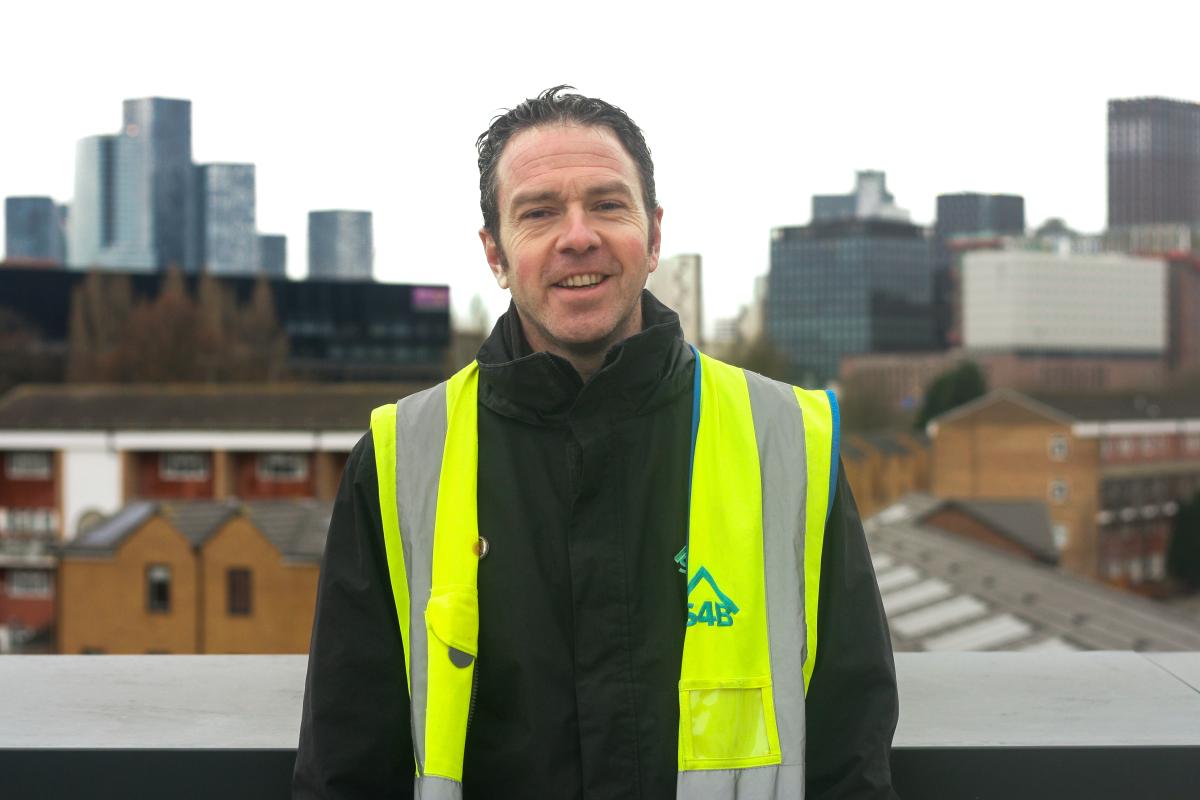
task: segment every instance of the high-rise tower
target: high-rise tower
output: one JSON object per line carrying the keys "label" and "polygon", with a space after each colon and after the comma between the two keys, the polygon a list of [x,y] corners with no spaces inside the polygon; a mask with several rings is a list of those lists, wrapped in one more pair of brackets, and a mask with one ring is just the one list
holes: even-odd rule
{"label": "high-rise tower", "polygon": [[1200,104],[1151,97],[1110,100],[1108,108],[1108,224],[1110,229],[1155,225],[1200,226]]}
{"label": "high-rise tower", "polygon": [[373,259],[374,255],[371,211],[326,210],[309,212],[308,221],[308,257],[310,278],[361,279],[371,280],[373,273]]}

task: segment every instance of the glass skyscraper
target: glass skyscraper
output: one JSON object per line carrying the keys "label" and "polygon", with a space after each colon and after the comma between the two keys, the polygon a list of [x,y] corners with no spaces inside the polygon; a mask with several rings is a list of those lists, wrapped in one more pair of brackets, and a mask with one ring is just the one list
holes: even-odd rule
{"label": "glass skyscraper", "polygon": [[59,265],[64,263],[64,239],[62,210],[50,197],[8,197],[5,201],[5,260],[15,263]]}
{"label": "glass skyscraper", "polygon": [[195,251],[200,269],[216,274],[252,274],[258,272],[260,267],[255,217],[255,169],[253,164],[207,164],[197,166],[195,172]]}
{"label": "glass skyscraper", "polygon": [[373,240],[371,211],[326,210],[309,212],[308,221],[308,244],[309,278],[362,279],[370,280],[373,275]]}
{"label": "glass skyscraper", "polygon": [[68,264],[73,267],[86,268],[101,265],[104,252],[115,242],[115,179],[116,137],[109,135],[86,137],[77,143],[76,154],[74,193],[68,230]]}
{"label": "glass skyscraper", "polygon": [[[192,181],[191,104],[187,99],[143,98],[124,101],[124,125],[118,157],[118,242],[130,245],[130,254],[141,260],[143,246],[148,240],[150,267],[160,269],[173,265],[189,270],[196,269],[196,255],[189,246],[189,231],[194,224]],[[142,263],[133,263],[126,266],[139,267]]]}
{"label": "glass skyscraper", "polygon": [[263,272],[272,277],[285,277],[287,260],[286,251],[286,236],[275,234],[259,234],[258,239],[258,249],[260,265]]}
{"label": "glass skyscraper", "polygon": [[191,101],[157,98],[125,100],[123,126],[119,134],[87,137],[77,145],[75,189],[70,237],[69,260],[74,267],[100,266],[151,271],[173,265],[192,270],[197,263],[192,232],[195,222],[191,152]]}
{"label": "glass skyscraper", "polygon": [[766,307],[766,330],[773,344],[790,361],[793,381],[816,388],[837,377],[842,356],[872,352],[928,351],[936,348],[933,296],[933,260],[931,243],[923,228],[902,220],[870,218],[830,220],[805,226],[776,228],[772,236]]}

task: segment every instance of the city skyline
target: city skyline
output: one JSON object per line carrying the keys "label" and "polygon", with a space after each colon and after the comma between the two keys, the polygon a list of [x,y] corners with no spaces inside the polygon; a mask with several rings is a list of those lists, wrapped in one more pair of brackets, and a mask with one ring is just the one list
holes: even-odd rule
{"label": "city skyline", "polygon": [[[137,39],[168,24],[165,12],[145,3],[118,3],[115,11],[78,6],[68,32],[58,16],[38,7],[17,9],[14,22],[32,34],[15,43],[17,60],[44,60],[45,45],[68,46],[89,70],[55,66],[8,90],[10,105],[38,114],[37,124],[7,126],[0,134],[0,196],[47,195],[61,203],[72,199],[74,142],[92,133],[117,127],[116,103],[132,97],[182,97],[193,101],[195,162],[250,162],[258,166],[259,228],[290,236],[290,275],[298,277],[306,264],[305,217],[311,208],[365,208],[375,212],[376,277],[381,280],[449,283],[460,315],[477,292],[494,314],[508,299],[490,280],[475,233],[479,219],[473,140],[495,112],[562,80],[623,106],[643,126],[655,155],[664,220],[663,253],[701,252],[705,261],[705,317],[711,324],[750,300],[754,276],[766,273],[771,227],[807,223],[811,195],[845,193],[856,169],[886,170],[890,188],[919,224],[931,225],[937,194],[966,191],[1023,195],[1031,228],[1054,215],[1080,230],[1101,231],[1106,214],[1106,116],[1108,99],[1150,95],[1200,101],[1187,76],[1185,36],[1187,14],[1168,4],[1145,4],[1136,19],[1088,18],[1024,3],[980,29],[949,3],[871,10],[872,26],[847,10],[777,9],[751,3],[730,19],[712,19],[617,4],[605,18],[587,20],[554,6],[544,22],[518,14],[476,30],[456,24],[452,10],[399,10],[352,3],[336,17],[299,10],[281,18],[265,9],[241,9],[232,28],[219,3],[189,22],[187,38]],[[630,40],[652,31],[638,66],[616,63],[580,43]],[[259,67],[264,30],[284,21],[291,32],[270,47],[269,70]],[[216,59],[206,46],[219,31],[229,39]]]}

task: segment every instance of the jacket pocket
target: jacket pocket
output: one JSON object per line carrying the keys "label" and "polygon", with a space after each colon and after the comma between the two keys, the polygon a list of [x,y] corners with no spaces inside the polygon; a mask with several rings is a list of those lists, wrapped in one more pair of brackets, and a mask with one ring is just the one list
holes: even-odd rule
{"label": "jacket pocket", "polygon": [[471,586],[446,586],[434,588],[425,609],[427,636],[428,660],[425,729],[425,759],[422,774],[461,782],[464,748],[478,645],[478,614],[477,591]]}
{"label": "jacket pocket", "polygon": [[459,668],[468,666],[478,654],[478,635],[479,623],[477,590],[468,586],[449,586],[433,588],[425,613],[427,629],[430,635],[431,653],[434,640],[445,646],[451,662]]}
{"label": "jacket pocket", "polygon": [[680,682],[680,768],[684,770],[737,768],[781,763],[770,677],[736,680],[697,680]]}

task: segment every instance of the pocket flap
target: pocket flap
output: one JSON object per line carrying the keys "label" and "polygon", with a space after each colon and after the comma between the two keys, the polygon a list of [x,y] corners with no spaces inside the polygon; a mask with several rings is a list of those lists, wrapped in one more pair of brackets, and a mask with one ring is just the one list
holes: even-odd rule
{"label": "pocket flap", "polygon": [[461,651],[473,657],[478,655],[478,634],[479,620],[477,591],[471,587],[455,586],[433,589],[425,611],[425,617],[428,628],[435,637],[450,648]]}

